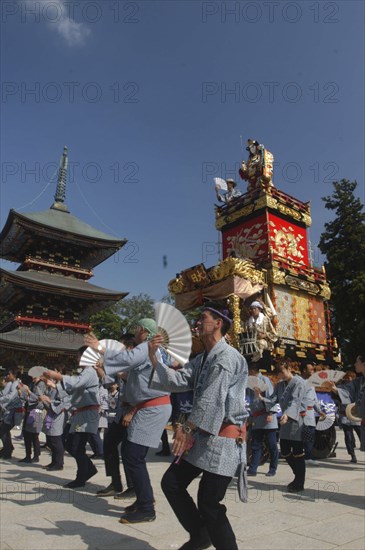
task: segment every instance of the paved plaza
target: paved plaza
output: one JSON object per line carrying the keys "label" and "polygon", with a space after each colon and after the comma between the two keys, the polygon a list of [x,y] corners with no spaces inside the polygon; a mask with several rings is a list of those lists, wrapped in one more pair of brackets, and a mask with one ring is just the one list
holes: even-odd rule
{"label": "paved plaza", "polygon": [[[1,475],[1,550],[63,549],[78,550],[128,550],[166,550],[178,548],[189,538],[177,521],[160,489],[160,480],[171,459],[155,457],[156,450],[149,450],[148,466],[155,494],[157,518],[154,522],[135,525],[123,525],[117,522],[124,508],[113,497],[103,498],[95,496],[96,491],[108,484],[102,460],[95,460],[98,472],[83,489],[75,490],[65,489],[61,486],[75,477],[75,461],[66,454],[64,471],[48,472],[41,467],[49,462],[49,453],[43,450],[39,464],[19,464],[17,460],[24,457],[23,442],[15,440],[13,459],[0,461]],[[272,550],[326,549],[363,550],[365,546],[365,525],[364,506],[365,484],[365,454],[357,450],[358,464],[350,464],[343,440],[343,433],[338,431],[336,457],[320,461],[320,465],[307,467],[306,489],[300,496],[285,493],[285,487],[293,477],[287,465],[281,459],[276,477],[266,479],[267,464],[261,467],[256,478],[249,478],[249,502],[245,505],[238,500],[234,482],[228,490],[225,503],[238,541],[239,549]],[[191,491],[195,496],[198,481],[191,485]],[[130,499],[124,505],[132,504]]]}

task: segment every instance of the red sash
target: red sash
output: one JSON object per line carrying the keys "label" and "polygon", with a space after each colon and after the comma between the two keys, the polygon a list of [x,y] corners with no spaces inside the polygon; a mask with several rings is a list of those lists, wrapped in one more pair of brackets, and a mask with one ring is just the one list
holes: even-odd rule
{"label": "red sash", "polygon": [[163,405],[167,405],[171,404],[170,395],[165,395],[167,396],[163,396],[148,400],[140,403],[136,405],[136,409],[139,410],[143,408],[153,407]]}

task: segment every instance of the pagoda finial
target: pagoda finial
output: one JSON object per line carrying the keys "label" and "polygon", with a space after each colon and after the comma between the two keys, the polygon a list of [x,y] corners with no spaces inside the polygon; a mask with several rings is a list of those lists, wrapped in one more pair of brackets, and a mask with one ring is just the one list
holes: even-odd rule
{"label": "pagoda finial", "polygon": [[55,201],[51,207],[51,208],[61,210],[69,213],[68,207],[64,203],[65,197],[67,176],[68,158],[68,150],[67,146],[64,146],[63,154],[61,158],[60,163],[58,175],[58,179],[55,197]]}

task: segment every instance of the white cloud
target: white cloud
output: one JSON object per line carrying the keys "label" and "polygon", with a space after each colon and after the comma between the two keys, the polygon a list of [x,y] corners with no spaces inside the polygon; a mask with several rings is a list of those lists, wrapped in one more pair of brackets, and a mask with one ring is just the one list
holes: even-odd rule
{"label": "white cloud", "polygon": [[[66,5],[63,0],[18,0],[20,6],[24,5],[30,12],[24,12],[26,16],[23,20],[37,20],[47,23],[50,29],[55,30],[65,41],[69,47],[83,45],[91,33],[90,28],[83,22],[76,22],[71,16],[74,10],[70,10],[70,1]],[[31,11],[34,15],[30,15]]]}

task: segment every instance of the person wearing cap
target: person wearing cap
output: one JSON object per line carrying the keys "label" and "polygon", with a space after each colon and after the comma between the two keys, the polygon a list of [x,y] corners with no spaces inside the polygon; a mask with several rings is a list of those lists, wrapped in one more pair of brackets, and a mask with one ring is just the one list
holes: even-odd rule
{"label": "person wearing cap", "polygon": [[257,300],[251,303],[249,307],[250,316],[246,324],[246,330],[255,331],[256,333],[256,343],[258,350],[251,358],[253,362],[259,361],[262,357],[265,350],[269,352],[273,350],[275,341],[277,341],[278,337],[277,332],[273,326],[268,316],[264,315],[264,306]]}
{"label": "person wearing cap", "polygon": [[149,387],[149,382],[152,372],[152,367],[148,352],[148,340],[157,334],[157,324],[153,319],[143,318],[138,321],[134,337],[136,345],[133,349],[118,352],[103,348],[94,334],[89,334],[84,337],[85,344],[98,351],[103,355],[103,367],[107,377],[113,377],[120,373],[129,373],[124,391],[124,406],[129,406],[129,417],[127,429],[127,439],[122,447],[122,460],[126,473],[132,481],[137,500],[126,508],[120,519],[120,523],[132,523],[149,522],[155,520],[154,499],[153,492],[146,464],[146,456],[150,447],[158,448],[163,430],[171,415],[171,405],[169,393],[165,391],[154,390]]}
{"label": "person wearing cap", "polygon": [[233,200],[231,199],[233,199],[237,198],[243,194],[237,188],[237,183],[232,179],[228,179],[226,180],[227,186],[227,190],[223,196],[216,188],[217,201],[223,202],[227,204]]}
{"label": "person wearing cap", "polygon": [[24,411],[17,389],[20,383],[19,377],[19,370],[15,367],[11,367],[4,373],[3,383],[4,387],[0,392],[0,409],[2,409],[3,416],[0,426],[0,437],[3,443],[3,447],[0,452],[0,458],[5,459],[11,458],[14,447],[13,447],[11,435],[11,429],[16,425],[20,425]]}
{"label": "person wearing cap", "polygon": [[[161,483],[162,489],[178,520],[190,536],[189,541],[182,546],[180,550],[196,550],[206,548],[213,544],[216,549],[237,550],[236,538],[226,514],[226,508],[222,503],[232,478],[240,467],[240,499],[246,501],[248,496],[244,494],[247,487],[244,473],[246,460],[245,423],[248,416],[245,406],[245,394],[247,379],[247,364],[245,358],[233,347],[228,344],[224,337],[232,323],[231,312],[218,304],[209,304],[204,307],[200,318],[197,323],[200,338],[204,343],[205,351],[196,356],[181,369],[173,370],[162,364],[155,355],[155,351],[163,338],[159,335],[150,341],[150,358],[155,369],[150,386],[176,392],[194,389],[192,409],[187,421],[176,430],[172,453],[178,457],[165,473]],[[187,486],[202,473],[199,485],[197,507],[188,492]]]}

